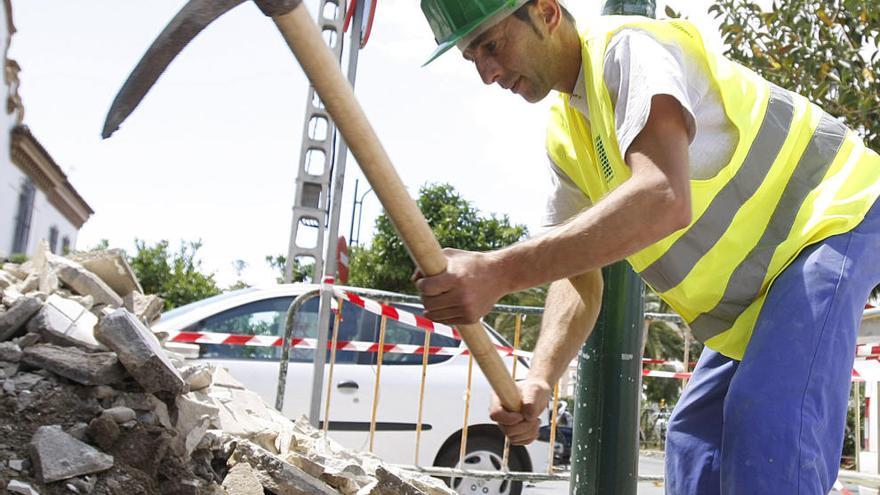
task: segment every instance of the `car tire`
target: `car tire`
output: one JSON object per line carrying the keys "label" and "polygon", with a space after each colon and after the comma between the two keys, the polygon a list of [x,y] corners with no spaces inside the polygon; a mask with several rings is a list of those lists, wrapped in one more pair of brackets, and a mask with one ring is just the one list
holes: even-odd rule
{"label": "car tire", "polygon": [[[481,432],[468,437],[464,468],[469,469],[493,471],[500,470],[503,457],[504,439],[503,435]],[[491,480],[463,477],[465,478],[443,478],[448,486],[460,494],[477,495],[520,495],[522,491],[522,482],[507,480]],[[460,449],[460,439],[448,443],[438,455],[434,465],[453,468],[461,467],[459,463]],[[508,462],[508,470],[518,472],[528,470],[528,464],[522,458],[525,453],[522,447],[511,446]]]}

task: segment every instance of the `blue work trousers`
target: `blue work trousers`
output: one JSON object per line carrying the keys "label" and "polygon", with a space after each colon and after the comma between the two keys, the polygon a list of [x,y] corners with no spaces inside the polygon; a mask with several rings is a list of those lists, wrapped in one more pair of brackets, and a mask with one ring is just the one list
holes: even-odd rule
{"label": "blue work trousers", "polygon": [[827,494],[836,480],[842,451],[857,332],[864,306],[871,291],[880,281],[880,203],[874,205],[864,220],[852,231],[831,237],[804,250],[776,280],[769,292],[742,361],[736,361],[706,348],[697,363],[693,376],[670,418],[666,444],[666,493],[670,495],[694,495]]}

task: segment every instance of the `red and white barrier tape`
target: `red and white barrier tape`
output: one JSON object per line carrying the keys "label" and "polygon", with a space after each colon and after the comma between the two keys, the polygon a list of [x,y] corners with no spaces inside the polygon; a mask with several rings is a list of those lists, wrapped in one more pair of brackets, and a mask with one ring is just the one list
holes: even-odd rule
{"label": "red and white barrier tape", "polygon": [[[262,347],[281,347],[283,343],[283,338],[271,336],[256,336],[215,333],[185,332],[174,332],[169,334],[169,341],[180,343],[205,344]],[[378,343],[358,341],[338,341],[336,347],[337,351],[351,351],[377,353],[380,347]],[[383,353],[413,354],[424,354],[424,346],[408,344],[384,344]],[[428,355],[469,355],[469,350],[465,347],[451,347],[429,346]],[[317,345],[317,339],[309,338],[292,338],[291,343],[291,348],[315,349]],[[501,356],[517,356],[530,358],[533,353],[499,345],[495,346]],[[332,342],[327,342],[328,349],[332,347]]]}
{"label": "red and white barrier tape", "polygon": [[382,303],[353,294],[348,293],[338,288],[332,288],[335,294],[349,302],[379,316],[384,316],[410,326],[458,340],[462,340],[459,332],[454,328],[444,324],[434,322],[428,319]]}

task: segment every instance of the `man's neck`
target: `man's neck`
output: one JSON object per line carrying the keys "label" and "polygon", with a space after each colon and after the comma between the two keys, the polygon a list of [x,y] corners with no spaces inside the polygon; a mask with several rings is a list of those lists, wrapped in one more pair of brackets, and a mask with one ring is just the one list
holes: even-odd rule
{"label": "man's neck", "polygon": [[559,85],[553,89],[569,94],[573,92],[581,70],[582,59],[581,50],[581,43],[576,26],[572,23],[565,23],[562,27],[560,34],[561,38],[560,49],[561,60]]}

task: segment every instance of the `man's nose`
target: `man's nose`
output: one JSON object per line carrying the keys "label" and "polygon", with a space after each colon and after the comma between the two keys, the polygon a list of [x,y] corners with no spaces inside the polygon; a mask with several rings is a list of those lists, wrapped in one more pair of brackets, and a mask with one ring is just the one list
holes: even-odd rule
{"label": "man's nose", "polygon": [[493,57],[483,57],[476,61],[476,66],[481,78],[485,84],[489,85],[494,83],[501,77],[502,71],[500,65],[495,61]]}

